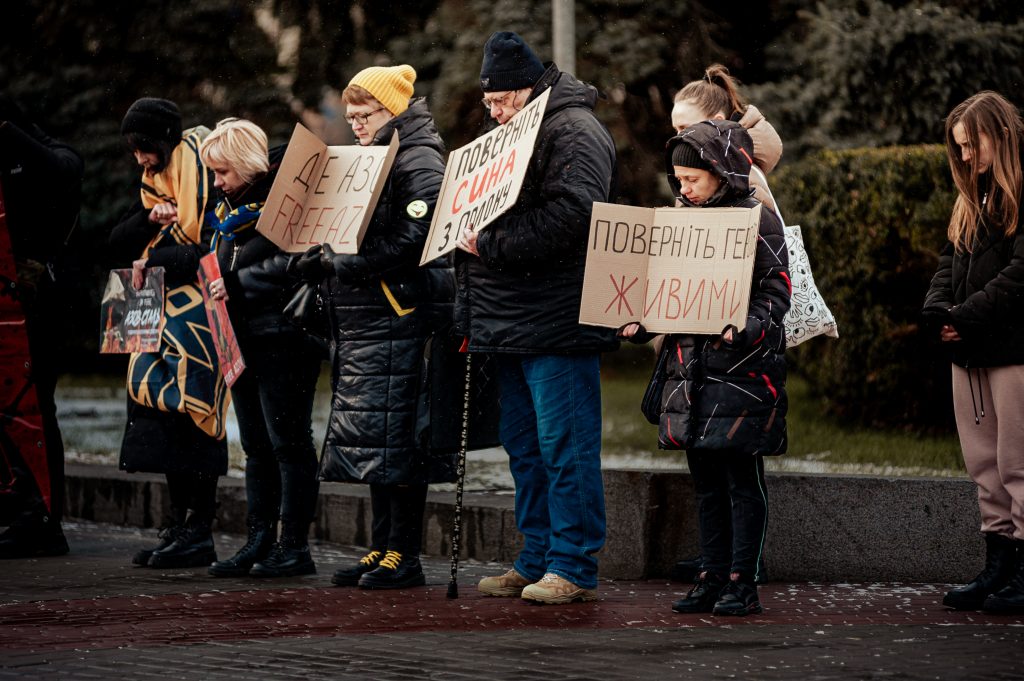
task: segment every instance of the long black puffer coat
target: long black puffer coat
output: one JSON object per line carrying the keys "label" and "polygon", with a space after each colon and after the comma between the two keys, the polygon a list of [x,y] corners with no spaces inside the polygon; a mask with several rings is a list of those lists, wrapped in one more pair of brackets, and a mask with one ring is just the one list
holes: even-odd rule
{"label": "long black puffer coat", "polygon": [[[658,447],[696,452],[711,451],[746,454],[773,455],[785,453],[788,444],[785,417],[787,412],[784,317],[790,306],[791,287],[788,271],[788,258],[783,227],[773,212],[762,205],[749,309],[745,327],[734,332],[733,341],[726,343],[720,335],[669,335],[663,345],[665,384],[661,399]],[[728,121],[708,121],[689,128],[668,142],[667,157],[669,181],[678,196],[680,187],[671,166],[672,149],[679,144],[689,144],[701,152],[704,160],[709,162],[723,181],[718,190],[702,207],[753,207],[759,205],[751,196],[748,177],[753,156],[751,137],[739,124]]]}
{"label": "long black puffer coat", "polygon": [[[925,317],[946,317],[935,321],[935,327],[948,322],[956,329],[962,341],[942,344],[951,351],[953,363],[965,368],[1006,366],[1024,364],[1024,232],[1018,227],[1011,237],[1000,227],[994,227],[984,219],[976,234],[971,249],[957,252],[949,242],[940,255],[938,269],[931,282],[925,301]],[[991,179],[989,172],[979,178],[979,190],[983,195]]]}
{"label": "long black puffer coat", "polygon": [[551,64],[531,94],[531,101],[550,87],[551,93],[523,185],[515,206],[480,233],[477,242],[480,258],[456,252],[459,287],[456,305],[456,329],[468,338],[471,351],[540,354],[598,352],[617,348],[613,330],[578,324],[586,251],[592,203],[611,201],[615,190],[616,154],[613,139],[593,113],[598,91]]}
{"label": "long black puffer coat", "polygon": [[427,341],[436,331],[446,338],[450,333],[454,280],[450,260],[442,257],[423,267],[418,266],[444,174],[444,147],[424,99],[415,99],[409,108],[380,129],[373,144],[389,144],[393,130],[398,132],[400,145],[393,167],[369,225],[358,255],[336,255],[333,260],[334,274],[324,283],[332,327],[332,397],[330,418],[321,461],[321,476],[324,480],[384,484],[412,484],[455,480],[452,454],[432,456],[422,424],[428,400],[424,362]]}

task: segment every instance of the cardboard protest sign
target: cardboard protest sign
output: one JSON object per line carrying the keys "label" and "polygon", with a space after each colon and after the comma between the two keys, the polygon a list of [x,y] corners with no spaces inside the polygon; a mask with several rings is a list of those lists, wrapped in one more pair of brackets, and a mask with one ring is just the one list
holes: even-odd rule
{"label": "cardboard protest sign", "polygon": [[228,314],[225,300],[214,300],[209,294],[209,283],[222,278],[216,253],[209,253],[201,258],[199,262],[198,278],[212,337],[215,344],[220,369],[227,385],[231,387],[245,368],[245,363]]}
{"label": "cardboard protest sign", "polygon": [[389,146],[328,146],[301,124],[297,124],[256,228],[262,234],[287,252],[302,252],[316,244],[328,244],[336,253],[357,254],[377,201],[382,191],[398,148],[398,134],[394,133]]}
{"label": "cardboard protest sign", "polygon": [[455,249],[458,237],[466,227],[480,231],[516,203],[519,195],[550,94],[549,88],[504,124],[451,153],[447,163],[443,182],[420,263],[422,265]]}
{"label": "cardboard protest sign", "polygon": [[101,324],[100,353],[112,354],[142,352],[159,352],[164,319],[164,267],[154,267],[145,269],[142,288],[136,290],[132,283],[132,268],[110,270],[107,283],[101,302]]}
{"label": "cardboard protest sign", "polygon": [[757,245],[760,208],[650,208],[594,203],[591,222],[580,316],[580,323],[616,328],[631,322],[639,322],[649,331],[656,333],[693,333],[716,334],[731,324],[743,329],[748,309],[753,265]]}

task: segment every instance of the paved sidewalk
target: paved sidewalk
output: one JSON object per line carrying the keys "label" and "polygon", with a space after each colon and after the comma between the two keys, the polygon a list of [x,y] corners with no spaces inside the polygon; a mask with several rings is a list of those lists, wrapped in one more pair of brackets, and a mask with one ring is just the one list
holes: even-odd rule
{"label": "paved sidewalk", "polygon": [[[127,564],[132,551],[153,539],[153,531],[77,523],[66,527],[73,552],[67,557],[0,562],[0,678],[135,679],[337,679],[341,678],[406,679],[801,679],[1024,679],[1024,617],[999,617],[946,611],[940,603],[945,584],[767,584],[760,589],[764,615],[738,619],[676,615],[669,607],[687,588],[664,580],[600,583],[599,602],[556,607],[530,605],[517,599],[486,598],[474,590],[478,578],[506,567],[469,562],[460,569],[460,598],[447,600],[448,562],[442,558],[425,560],[428,587],[398,592],[335,588],[328,583],[332,569],[361,555],[356,549],[329,545],[313,547],[320,575],[283,580],[213,579],[203,569],[159,571]],[[220,555],[229,556],[242,542],[241,536],[218,536]]]}

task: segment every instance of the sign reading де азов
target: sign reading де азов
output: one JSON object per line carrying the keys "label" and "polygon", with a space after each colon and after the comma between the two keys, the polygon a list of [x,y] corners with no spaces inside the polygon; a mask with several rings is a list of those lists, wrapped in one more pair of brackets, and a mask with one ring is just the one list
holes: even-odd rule
{"label": "sign reading \u0434\u0435 \u0430\u0437\u043e\u0432", "polygon": [[521,189],[550,94],[550,87],[505,123],[470,143],[452,152],[449,156],[441,189],[420,263],[422,265],[455,249],[457,239],[466,227],[479,232],[516,203]]}
{"label": "sign reading \u0434\u0435 \u0430\u0437\u043e\u0432", "polygon": [[356,254],[398,149],[398,134],[394,134],[389,145],[363,146],[356,145],[328,146],[301,124],[297,124],[256,227],[258,231],[287,252],[302,252],[317,244],[328,244],[337,253]]}
{"label": "sign reading \u0434\u0435 \u0430\u0437\u043e\u0432", "polygon": [[760,208],[650,208],[594,203],[592,214],[579,323],[616,328],[632,322],[640,322],[649,332],[718,334],[730,324],[743,329],[748,309],[753,263],[757,243]]}

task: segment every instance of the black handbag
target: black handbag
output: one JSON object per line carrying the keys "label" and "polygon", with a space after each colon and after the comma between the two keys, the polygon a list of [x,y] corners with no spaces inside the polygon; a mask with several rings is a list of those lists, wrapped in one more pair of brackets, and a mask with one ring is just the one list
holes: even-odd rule
{"label": "black handbag", "polygon": [[655,425],[659,425],[660,419],[662,397],[666,381],[665,367],[669,351],[672,344],[666,339],[657,357],[652,375],[641,402],[641,410],[648,422]]}
{"label": "black handbag", "polygon": [[303,283],[283,310],[284,317],[294,325],[303,330],[315,339],[325,343],[330,336],[326,303],[322,297],[319,285],[312,285],[308,283]]}

